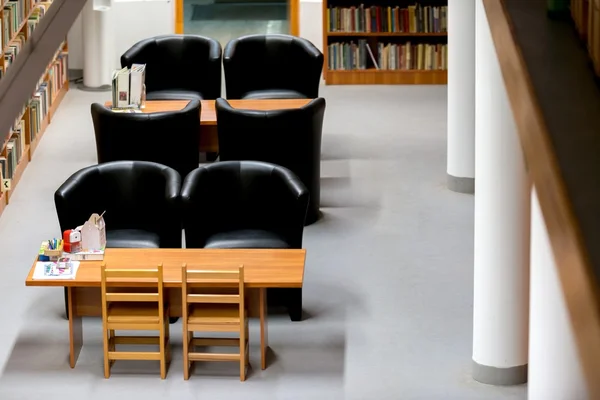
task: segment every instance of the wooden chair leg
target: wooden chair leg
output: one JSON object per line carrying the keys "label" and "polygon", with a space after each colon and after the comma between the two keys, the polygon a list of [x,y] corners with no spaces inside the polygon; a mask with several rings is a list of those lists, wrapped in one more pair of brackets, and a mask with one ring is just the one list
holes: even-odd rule
{"label": "wooden chair leg", "polygon": [[192,332],[188,332],[187,333],[187,328],[184,324],[184,329],[186,329],[183,333],[183,364],[184,380],[188,380],[189,378],[190,365],[189,360],[189,344],[192,336]]}
{"label": "wooden chair leg", "polygon": [[103,326],[103,341],[104,363],[104,376],[107,380],[110,376],[110,371],[109,348],[109,337],[110,331],[107,331]]}
{"label": "wooden chair leg", "polygon": [[[245,337],[247,341],[247,342],[246,346],[249,347],[249,326],[247,322],[245,332]],[[246,353],[245,358],[246,366],[249,366],[249,349],[246,349]]]}
{"label": "wooden chair leg", "polygon": [[[109,330],[109,351],[114,352],[116,351],[116,342],[115,344],[116,339],[116,335],[115,330]],[[109,360],[109,368],[110,368],[114,365],[115,361],[116,360]]]}
{"label": "wooden chair leg", "polygon": [[164,324],[161,327],[159,334],[160,362],[160,371],[161,379],[166,379],[166,340],[165,336],[166,336]]}
{"label": "wooden chair leg", "polygon": [[240,346],[239,344],[240,357],[239,362],[240,360],[240,381],[245,381],[246,377],[246,336],[245,334],[246,328],[243,328],[242,333],[240,336]]}
{"label": "wooden chair leg", "polygon": [[165,339],[166,347],[166,355],[167,363],[170,364],[172,360],[171,344],[170,339],[170,326],[168,320],[166,320],[165,323],[166,341]]}

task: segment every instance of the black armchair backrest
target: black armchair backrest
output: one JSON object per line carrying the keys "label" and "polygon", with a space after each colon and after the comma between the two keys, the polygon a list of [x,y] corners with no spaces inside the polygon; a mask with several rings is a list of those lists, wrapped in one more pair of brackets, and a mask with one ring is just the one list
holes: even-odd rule
{"label": "black armchair backrest", "polygon": [[[175,170],[157,163],[140,161],[119,161],[87,167],[73,174],[56,190],[54,198],[61,231],[74,228],[84,223],[93,213],[104,214],[107,230],[130,229],[141,229],[159,234],[161,241],[161,247],[176,247],[168,244],[168,240],[181,241],[181,227],[178,209],[181,184],[181,177]],[[172,237],[178,228],[179,237]]]}
{"label": "black armchair backrest", "polygon": [[121,56],[121,67],[131,67],[132,63],[146,64],[146,86],[147,92],[162,90],[188,90],[202,93],[203,99],[215,99],[220,96],[221,88],[221,45],[214,39],[197,35],[185,35],[171,34],[145,39],[135,44]]}
{"label": "black armchair backrest", "polygon": [[308,191],[301,181],[288,169],[273,164],[249,161],[230,161],[211,164],[198,168],[185,178],[181,191],[182,211],[182,220],[186,236],[186,246],[194,248],[204,247],[207,238],[215,233],[246,229],[257,229],[275,232],[283,236],[292,247],[300,248],[302,244],[302,235],[309,197]]}
{"label": "black armchair backrest", "polygon": [[135,160],[156,162],[175,169],[183,176],[199,166],[200,101],[192,100],[185,108],[179,111],[152,113],[122,113],[114,112],[103,105],[96,103],[92,104],[91,110],[96,140],[98,163],[125,160]]}
{"label": "black armchair backrest", "polygon": [[306,98],[318,98],[319,81],[323,66],[323,54],[308,40],[290,35],[268,34],[266,35],[250,35],[231,40],[224,49],[223,61],[227,98],[232,99],[240,99],[250,91],[270,89],[282,89],[293,90],[304,94]]}
{"label": "black armchair backrest", "polygon": [[220,157],[221,161],[238,160],[252,160],[268,162],[286,167],[296,174],[307,187],[310,193],[311,203],[309,207],[309,213],[318,211],[320,195],[320,163],[322,130],[326,103],[324,98],[316,98],[302,108],[264,111],[248,110],[233,108],[225,99],[217,99],[216,103],[217,123]]}

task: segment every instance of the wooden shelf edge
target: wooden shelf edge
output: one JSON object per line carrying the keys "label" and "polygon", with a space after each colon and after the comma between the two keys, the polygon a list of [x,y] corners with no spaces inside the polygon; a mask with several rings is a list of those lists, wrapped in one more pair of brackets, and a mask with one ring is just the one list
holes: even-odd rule
{"label": "wooden shelf edge", "polygon": [[325,72],[324,77],[327,85],[358,85],[371,84],[375,85],[380,84],[438,84],[442,85],[447,84],[447,70],[379,70],[371,69],[369,70],[341,71],[329,70]]}
{"label": "wooden shelf edge", "polygon": [[4,192],[0,192],[0,216],[1,216],[5,209],[7,205],[7,194]]}
{"label": "wooden shelf edge", "polygon": [[10,201],[10,197],[11,197],[19,182],[29,162],[28,154],[30,145],[26,145],[22,155],[20,161],[17,166],[11,182],[11,188],[9,191],[5,192],[7,196],[7,205]]}

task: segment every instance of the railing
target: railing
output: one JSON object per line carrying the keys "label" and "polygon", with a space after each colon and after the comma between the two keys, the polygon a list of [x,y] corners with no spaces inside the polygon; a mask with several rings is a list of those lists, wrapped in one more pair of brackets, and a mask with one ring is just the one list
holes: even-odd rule
{"label": "railing", "polygon": [[529,171],[537,192],[558,268],[558,272],[579,351],[579,355],[591,399],[600,399],[600,299],[599,292],[600,264],[600,90],[589,62],[588,55],[571,22],[551,20],[546,14],[547,0],[483,0],[485,9]]}

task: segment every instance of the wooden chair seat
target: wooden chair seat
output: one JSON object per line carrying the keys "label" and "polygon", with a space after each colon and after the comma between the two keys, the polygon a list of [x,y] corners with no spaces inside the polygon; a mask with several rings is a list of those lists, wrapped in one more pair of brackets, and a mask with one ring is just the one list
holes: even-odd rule
{"label": "wooden chair seat", "polygon": [[235,325],[239,326],[240,322],[240,314],[239,307],[236,303],[231,305],[213,305],[209,306],[205,305],[191,305],[188,318],[188,323],[196,325],[200,324],[215,325]]}

